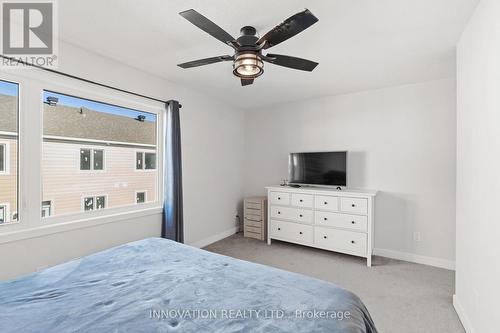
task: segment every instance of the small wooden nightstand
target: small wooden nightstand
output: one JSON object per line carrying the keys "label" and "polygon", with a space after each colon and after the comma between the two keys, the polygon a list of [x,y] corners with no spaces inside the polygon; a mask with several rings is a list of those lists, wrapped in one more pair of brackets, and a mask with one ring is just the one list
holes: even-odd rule
{"label": "small wooden nightstand", "polygon": [[244,203],[244,237],[248,237],[257,239],[262,240],[266,240],[267,236],[267,198],[263,196],[261,197],[253,197],[245,198]]}

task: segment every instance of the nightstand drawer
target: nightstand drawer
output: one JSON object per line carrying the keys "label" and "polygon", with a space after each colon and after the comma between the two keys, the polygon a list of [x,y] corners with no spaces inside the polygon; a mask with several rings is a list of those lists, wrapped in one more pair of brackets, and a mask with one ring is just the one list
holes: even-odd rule
{"label": "nightstand drawer", "polygon": [[270,204],[279,205],[290,205],[290,195],[289,193],[279,192],[271,192],[269,196],[270,198]]}
{"label": "nightstand drawer", "polygon": [[353,215],[338,213],[317,211],[315,213],[315,224],[321,226],[326,226],[350,229],[357,231],[367,232],[367,216]]}
{"label": "nightstand drawer", "polygon": [[297,208],[284,207],[276,206],[272,206],[270,211],[272,218],[289,220],[297,222],[307,223],[308,224],[312,224],[313,220],[313,211],[309,210]]}
{"label": "nightstand drawer", "polygon": [[357,198],[343,197],[340,201],[340,207],[342,212],[345,212],[359,214],[367,214],[368,208],[368,206],[367,199],[361,198]]}
{"label": "nightstand drawer", "polygon": [[263,221],[256,221],[250,220],[247,218],[245,218],[244,225],[244,226],[248,226],[262,228]]}
{"label": "nightstand drawer", "polygon": [[332,211],[338,211],[339,206],[338,197],[332,196],[320,196],[318,195],[314,197],[315,207],[317,209]]}
{"label": "nightstand drawer", "polygon": [[249,202],[245,202],[245,208],[248,209],[260,210],[262,209],[262,205],[261,203]]}
{"label": "nightstand drawer", "polygon": [[[258,211],[260,212],[257,213],[253,211],[250,211],[246,210],[245,213],[245,219],[251,220],[254,221],[261,221],[263,220],[263,216],[262,212]],[[254,215],[257,214],[259,215]]]}
{"label": "nightstand drawer", "polygon": [[275,237],[279,239],[288,240],[296,242],[311,244],[313,241],[313,227],[301,224],[290,222],[271,220],[271,237]]}
{"label": "nightstand drawer", "polygon": [[337,251],[341,250],[352,252],[361,255],[366,255],[367,235],[363,233],[354,232],[335,229],[319,227],[314,227],[314,243],[319,246],[328,249]]}

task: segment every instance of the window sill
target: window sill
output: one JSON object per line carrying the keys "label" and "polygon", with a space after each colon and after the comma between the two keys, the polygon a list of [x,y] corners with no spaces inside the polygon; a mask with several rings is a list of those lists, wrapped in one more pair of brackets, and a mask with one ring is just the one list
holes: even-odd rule
{"label": "window sill", "polygon": [[22,229],[14,231],[2,233],[0,235],[0,245],[3,244],[17,241],[49,235],[64,232],[97,226],[105,224],[119,222],[124,220],[128,220],[136,218],[160,214],[164,211],[162,207],[154,207],[141,210],[122,212],[108,215],[75,220],[61,223],[44,225],[37,227]]}

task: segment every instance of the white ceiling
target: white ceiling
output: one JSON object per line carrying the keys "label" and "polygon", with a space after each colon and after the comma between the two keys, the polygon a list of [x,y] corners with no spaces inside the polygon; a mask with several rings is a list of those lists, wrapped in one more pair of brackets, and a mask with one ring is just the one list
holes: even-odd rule
{"label": "white ceiling", "polygon": [[[247,108],[395,85],[436,79],[453,76],[455,69],[455,45],[468,19],[479,0],[285,0],[280,1],[258,0],[247,1],[233,0],[147,0],[65,0],[59,2],[59,26],[61,38],[77,45],[180,84],[202,91],[230,104]],[[177,12],[194,8],[237,38],[241,27],[247,25],[255,26],[261,35],[288,17],[307,8],[319,18],[319,22],[295,37],[271,49],[270,52],[306,58],[320,63],[313,73],[303,72],[266,64],[264,75],[256,80],[253,86],[241,87],[238,79],[232,75],[231,61],[190,69],[180,69],[175,64],[202,58],[230,54],[232,49],[200,30],[180,16]]]}

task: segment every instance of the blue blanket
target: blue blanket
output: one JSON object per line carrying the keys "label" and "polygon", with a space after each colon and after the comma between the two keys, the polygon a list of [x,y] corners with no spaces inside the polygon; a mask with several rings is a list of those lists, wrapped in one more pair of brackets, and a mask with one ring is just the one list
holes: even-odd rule
{"label": "blue blanket", "polygon": [[376,332],[374,324],[366,308],[357,296],[330,283],[293,273],[216,254],[159,238],[151,238],[120,246],[69,262],[17,279],[0,283],[0,332],[215,332]]}

